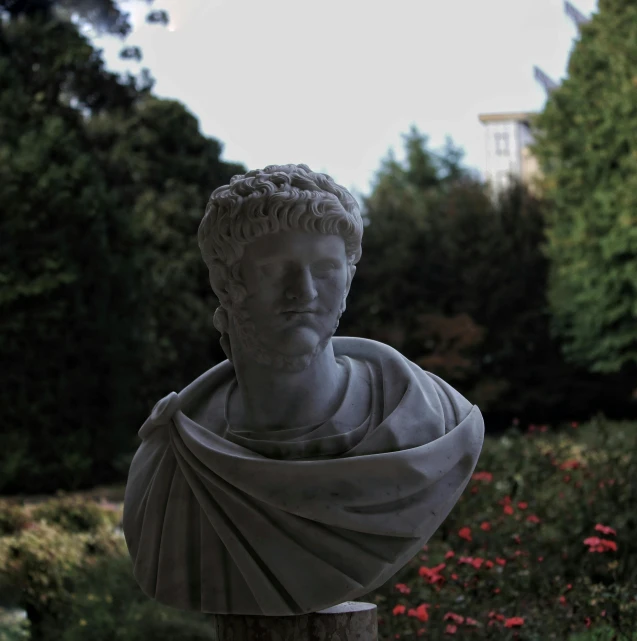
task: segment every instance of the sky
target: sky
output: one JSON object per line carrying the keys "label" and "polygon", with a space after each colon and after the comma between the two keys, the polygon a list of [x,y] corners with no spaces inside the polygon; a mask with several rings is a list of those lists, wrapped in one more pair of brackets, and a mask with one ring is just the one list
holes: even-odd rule
{"label": "sky", "polygon": [[[103,49],[108,68],[116,71],[148,68],[156,80],[154,94],[181,101],[199,120],[202,132],[223,142],[223,160],[241,162],[250,170],[273,164],[306,163],[314,170],[325,172],[358,196],[369,193],[374,176],[391,147],[399,160],[403,157],[402,137],[413,124],[429,137],[431,149],[441,148],[447,135],[466,152],[464,163],[483,174],[485,159],[485,133],[477,115],[484,113],[535,111],[543,108],[547,95],[532,73],[535,64],[556,81],[565,77],[569,55],[578,31],[564,11],[563,0],[320,0],[155,0],[151,8],[167,10],[170,16],[170,27],[146,24],[147,3],[127,5],[135,28],[125,44],[141,46],[143,57],[141,65],[117,59],[122,43],[111,37],[97,38],[96,45]],[[597,10],[597,0],[571,0],[585,16]]]}

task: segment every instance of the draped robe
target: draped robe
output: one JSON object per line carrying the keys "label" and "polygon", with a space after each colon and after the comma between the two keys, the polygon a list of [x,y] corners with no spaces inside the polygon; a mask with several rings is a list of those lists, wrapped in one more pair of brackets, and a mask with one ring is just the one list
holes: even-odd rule
{"label": "draped robe", "polygon": [[[123,528],[136,579],[144,593],[162,603],[180,609],[222,614],[281,616],[314,612],[364,595],[386,582],[418,552],[448,515],[468,483],[476,465],[484,439],[484,424],[480,410],[439,377],[420,368],[389,346],[367,339],[336,337],[332,339],[336,360],[347,369],[348,383],[339,408],[326,423],[267,432],[238,430],[227,422],[227,400],[237,380],[229,360],[210,369],[178,393],[172,392],[158,403],[139,431],[142,441],[131,464],[125,494]],[[361,392],[361,385],[369,385],[371,401],[364,421],[352,425],[348,409]],[[209,409],[204,424],[192,418],[203,401]]]}

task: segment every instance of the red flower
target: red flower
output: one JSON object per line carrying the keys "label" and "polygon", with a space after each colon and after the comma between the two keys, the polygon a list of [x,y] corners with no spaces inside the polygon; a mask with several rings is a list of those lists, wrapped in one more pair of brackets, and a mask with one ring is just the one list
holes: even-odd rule
{"label": "red flower", "polygon": [[560,604],[565,605],[566,605],[566,597],[563,595],[562,594],[559,598],[559,600]]}
{"label": "red flower", "polygon": [[579,425],[578,422],[574,421],[572,422],[571,423],[571,427],[574,429],[576,429],[578,426]]}
{"label": "red flower", "polygon": [[590,627],[592,623],[591,618],[587,616],[584,621],[585,625],[587,629],[590,628]]}
{"label": "red flower", "polygon": [[495,560],[498,565],[502,566],[506,565],[506,560],[502,558],[498,557],[497,556]]}
{"label": "red flower", "polygon": [[469,617],[467,617],[465,621],[466,626],[467,625],[474,626],[478,626],[479,624],[480,623],[476,620]]}
{"label": "red flower", "polygon": [[494,563],[490,560],[487,560],[485,563],[486,568],[489,569],[493,568],[494,567]]}
{"label": "red flower", "polygon": [[454,557],[455,556],[455,552],[451,550],[450,550],[444,555],[445,560],[447,560]]}
{"label": "red flower", "polygon": [[595,525],[595,530],[600,532],[605,535],[616,535],[616,531],[612,528],[609,526],[605,526],[599,523]]}
{"label": "red flower", "polygon": [[394,588],[403,594],[410,594],[411,590],[406,584],[402,583],[397,583]]}
{"label": "red flower", "polygon": [[538,556],[537,558],[538,562],[542,562],[544,559],[544,557],[542,556]]}
{"label": "red flower", "polygon": [[472,480],[490,482],[494,479],[492,473],[484,471],[480,471],[482,472],[477,472],[472,475]]}
{"label": "red flower", "polygon": [[523,501],[519,501],[521,502],[518,502],[518,508],[521,510],[523,510],[527,509],[528,505],[528,503]]}
{"label": "red flower", "polygon": [[597,537],[589,537],[583,541],[584,544],[589,546],[589,552],[597,552],[601,553],[608,550],[617,551],[617,544],[611,540],[601,539]]}
{"label": "red flower", "polygon": [[406,609],[406,605],[398,604],[393,608],[392,612],[394,616],[400,615],[405,613]]}
{"label": "red flower", "polygon": [[541,519],[534,514],[532,514],[528,516],[526,520],[531,523],[535,523],[536,524],[541,522]]}
{"label": "red flower", "polygon": [[480,528],[484,531],[489,531],[491,530],[491,526],[489,522],[487,521],[485,521],[481,523]]}
{"label": "red flower", "polygon": [[560,467],[561,470],[575,469],[579,469],[581,466],[581,462],[575,459],[569,459],[561,464]]}
{"label": "red flower", "polygon": [[457,626],[452,624],[448,624],[445,629],[445,633],[448,634],[455,634],[457,630]]}
{"label": "red flower", "polygon": [[475,558],[471,561],[471,565],[476,569],[480,569],[483,563],[483,559],[481,558]]}
{"label": "red flower", "polygon": [[446,564],[442,563],[434,568],[428,568],[425,566],[421,566],[419,569],[419,575],[427,580],[430,584],[434,584],[444,582],[444,577],[439,574],[440,571],[446,567]]}
{"label": "red flower", "polygon": [[462,527],[458,532],[458,536],[468,541],[472,541],[471,531],[469,527]]}
{"label": "red flower", "polygon": [[522,626],[524,623],[524,619],[521,617],[514,617],[506,619],[504,625],[509,628]]}
{"label": "red flower", "polygon": [[458,560],[458,565],[463,564],[472,564],[473,562],[473,557],[469,557],[461,556]]}
{"label": "red flower", "polygon": [[515,543],[519,545],[521,541],[520,536],[516,534],[512,537]]}
{"label": "red flower", "polygon": [[464,617],[460,615],[456,614],[452,612],[448,612],[443,616],[443,621],[450,619],[454,621],[454,623],[456,623],[460,624],[464,623]]}
{"label": "red flower", "polygon": [[429,620],[429,615],[426,608],[430,607],[429,604],[425,604],[423,603],[416,608],[409,609],[408,616],[418,618],[421,622],[425,622]]}
{"label": "red flower", "polygon": [[503,509],[504,513],[508,515],[512,515],[514,512],[513,506],[506,504]]}

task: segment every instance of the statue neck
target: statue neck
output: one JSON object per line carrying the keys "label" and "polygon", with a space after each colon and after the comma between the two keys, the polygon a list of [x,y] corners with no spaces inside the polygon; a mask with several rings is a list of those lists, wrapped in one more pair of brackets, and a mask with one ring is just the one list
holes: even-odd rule
{"label": "statue neck", "polygon": [[298,372],[283,371],[257,362],[246,355],[232,353],[238,386],[228,401],[228,420],[235,427],[252,431],[284,429],[321,423],[329,419],[337,409],[344,389],[347,383],[344,367],[335,360],[331,339],[306,368]]}

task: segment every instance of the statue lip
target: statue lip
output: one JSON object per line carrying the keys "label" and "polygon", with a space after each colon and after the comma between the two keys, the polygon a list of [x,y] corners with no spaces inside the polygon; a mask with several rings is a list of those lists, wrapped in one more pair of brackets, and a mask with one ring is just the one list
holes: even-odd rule
{"label": "statue lip", "polygon": [[290,309],[288,310],[284,310],[281,312],[279,312],[283,315],[292,314],[315,314],[317,310],[309,309],[303,309],[299,310],[295,309]]}

